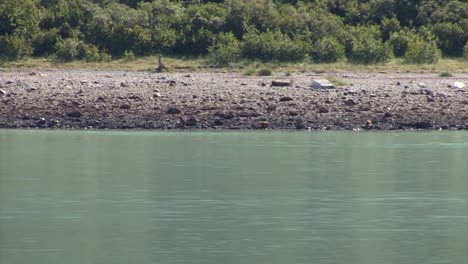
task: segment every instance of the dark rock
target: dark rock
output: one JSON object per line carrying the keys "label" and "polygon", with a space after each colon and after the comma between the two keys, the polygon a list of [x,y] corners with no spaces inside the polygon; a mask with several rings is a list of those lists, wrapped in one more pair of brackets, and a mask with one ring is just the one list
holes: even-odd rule
{"label": "dark rock", "polygon": [[182,111],[178,108],[174,107],[169,107],[167,110],[167,114],[180,114],[181,112]]}
{"label": "dark rock", "polygon": [[433,95],[433,92],[430,90],[426,88],[421,88],[423,89],[420,89],[419,93],[421,94],[428,95]]}
{"label": "dark rock", "polygon": [[391,113],[387,112],[384,113],[384,118],[389,118],[393,116]]}
{"label": "dark rock", "polygon": [[290,97],[286,96],[284,96],[279,99],[280,102],[284,102],[293,101],[294,99]]}
{"label": "dark rock", "polygon": [[320,113],[329,113],[329,109],[327,107],[323,106],[319,106],[318,111]]}
{"label": "dark rock", "polygon": [[297,116],[300,114],[295,110],[291,110],[290,112],[289,110],[289,115],[292,116]]}
{"label": "dark rock", "polygon": [[188,126],[192,126],[190,127],[196,126],[199,122],[199,120],[193,117],[191,117],[187,119],[186,124]]}
{"label": "dark rock", "polygon": [[398,81],[396,84],[397,86],[401,86],[401,82]]}
{"label": "dark rock", "polygon": [[98,102],[105,102],[106,100],[104,97],[100,96],[95,100]]}
{"label": "dark rock", "polygon": [[239,85],[244,86],[248,85],[246,84],[248,83],[242,83]]}
{"label": "dark rock", "polygon": [[343,101],[346,106],[354,106],[358,104],[357,102],[356,102],[352,99],[348,99]]}
{"label": "dark rock", "polygon": [[176,85],[176,81],[172,80],[169,81],[169,86],[175,86]]}
{"label": "dark rock", "polygon": [[432,128],[433,125],[432,122],[428,121],[418,121],[416,122],[411,122],[403,124],[403,126],[416,128],[417,129],[427,129]]}
{"label": "dark rock", "polygon": [[263,129],[265,129],[269,127],[270,125],[268,121],[260,121],[259,123],[259,127]]}
{"label": "dark rock", "polygon": [[373,124],[371,120],[367,120],[365,124],[363,126],[364,129],[371,129],[373,126]]}
{"label": "dark rock", "polygon": [[224,113],[222,112],[217,112],[216,111],[215,116],[218,116],[224,119],[233,119],[235,116],[233,112]]}
{"label": "dark rock", "polygon": [[222,120],[218,119],[217,118],[214,122],[214,125],[217,126],[222,126],[224,123]]}
{"label": "dark rock", "polygon": [[271,84],[273,86],[290,86],[292,85],[292,81],[290,80],[273,80]]}
{"label": "dark rock", "polygon": [[127,97],[128,99],[136,101],[141,101],[143,100],[140,96],[136,95],[131,95]]}
{"label": "dark rock", "polygon": [[429,97],[428,95],[427,100],[429,102],[435,102],[435,99],[433,97]]}
{"label": "dark rock", "polygon": [[129,85],[127,83],[123,82],[121,82],[120,86],[123,87],[129,87]]}
{"label": "dark rock", "polygon": [[44,127],[46,125],[46,121],[45,118],[39,118],[37,122],[36,121],[36,125],[40,127]]}
{"label": "dark rock", "polygon": [[74,110],[74,111],[67,112],[66,115],[71,118],[79,118],[83,115],[78,111]]}
{"label": "dark rock", "polygon": [[126,110],[130,109],[132,107],[128,104],[123,104],[119,106],[119,109]]}

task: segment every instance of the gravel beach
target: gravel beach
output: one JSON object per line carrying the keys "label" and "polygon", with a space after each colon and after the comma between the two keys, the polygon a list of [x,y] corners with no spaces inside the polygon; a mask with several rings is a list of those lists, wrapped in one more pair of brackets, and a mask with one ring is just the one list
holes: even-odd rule
{"label": "gravel beach", "polygon": [[[468,87],[458,88],[450,86],[457,81],[468,84],[468,74],[457,74],[448,78],[438,77],[438,73],[400,73],[332,72],[320,74],[311,72],[279,78],[275,77],[244,76],[240,73],[215,73],[203,72],[165,73],[75,70],[51,70],[47,71],[18,71],[0,72],[0,128],[58,128],[81,129],[273,129],[300,130],[358,130],[365,129],[388,130],[402,129],[445,130],[457,130],[468,129]],[[331,76],[347,84],[334,89],[315,89],[310,87],[313,79],[321,79]],[[270,85],[274,79],[292,80],[292,85],[279,87]]]}

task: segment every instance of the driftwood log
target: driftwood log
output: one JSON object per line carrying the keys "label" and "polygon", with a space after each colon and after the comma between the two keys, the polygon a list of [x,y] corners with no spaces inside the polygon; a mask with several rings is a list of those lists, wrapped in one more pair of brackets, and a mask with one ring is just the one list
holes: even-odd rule
{"label": "driftwood log", "polygon": [[156,69],[156,72],[162,72],[162,71],[167,69],[167,68],[162,61],[162,55],[159,55],[158,58],[158,65]]}

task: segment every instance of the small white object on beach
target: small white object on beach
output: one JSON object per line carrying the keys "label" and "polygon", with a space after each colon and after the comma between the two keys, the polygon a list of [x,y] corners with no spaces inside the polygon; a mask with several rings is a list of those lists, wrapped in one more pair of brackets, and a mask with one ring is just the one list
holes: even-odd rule
{"label": "small white object on beach", "polygon": [[312,88],[321,89],[331,89],[335,88],[335,85],[330,82],[329,80],[325,79],[317,79],[312,81]]}
{"label": "small white object on beach", "polygon": [[453,88],[456,88],[461,89],[465,87],[465,84],[462,82],[456,81],[458,82],[454,82],[452,85]]}

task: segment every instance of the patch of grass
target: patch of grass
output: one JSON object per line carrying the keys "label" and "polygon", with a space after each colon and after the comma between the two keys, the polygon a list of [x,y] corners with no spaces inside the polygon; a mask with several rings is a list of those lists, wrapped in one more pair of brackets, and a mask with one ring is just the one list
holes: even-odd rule
{"label": "patch of grass", "polygon": [[257,75],[262,76],[271,76],[273,74],[273,70],[271,68],[267,67],[263,67],[259,69]]}
{"label": "patch of grass", "polygon": [[452,77],[453,76],[450,72],[444,71],[445,72],[440,72],[439,75],[439,77]]}
{"label": "patch of grass", "polygon": [[288,70],[285,72],[285,76],[291,76],[292,74],[293,73],[289,70]]}
{"label": "patch of grass", "polygon": [[245,69],[243,73],[244,76],[252,76],[256,74],[256,70],[255,69],[250,67],[250,68]]}
{"label": "patch of grass", "polygon": [[[426,65],[406,64],[403,59],[395,58],[387,63],[368,65],[359,65],[343,62],[317,64],[309,62],[291,63],[262,63],[258,61],[244,60],[225,68],[231,71],[246,72],[255,75],[258,69],[267,68],[274,69],[279,72],[293,72],[304,73],[313,72],[317,73],[336,72],[385,72],[389,73],[398,72],[418,73],[422,71],[429,72],[438,74],[442,72],[448,72],[452,74],[459,73],[468,73],[468,60],[459,58],[443,58],[436,64]],[[56,62],[52,58],[30,58],[14,61],[5,61],[0,63],[0,71],[8,71],[22,69],[38,69],[42,70],[55,69],[79,69],[102,70],[139,71],[154,71],[157,66],[157,56],[135,57],[134,60],[123,63],[123,59],[112,59],[111,61],[91,62],[86,62],[85,60],[66,62]],[[222,68],[214,68],[207,64],[205,59],[200,57],[164,56],[163,59],[164,64],[168,67],[170,72],[201,72],[212,71],[220,72]]]}
{"label": "patch of grass", "polygon": [[347,83],[341,80],[340,80],[333,76],[326,76],[325,78],[331,82],[333,84],[338,87],[342,86],[346,86],[347,84]]}

